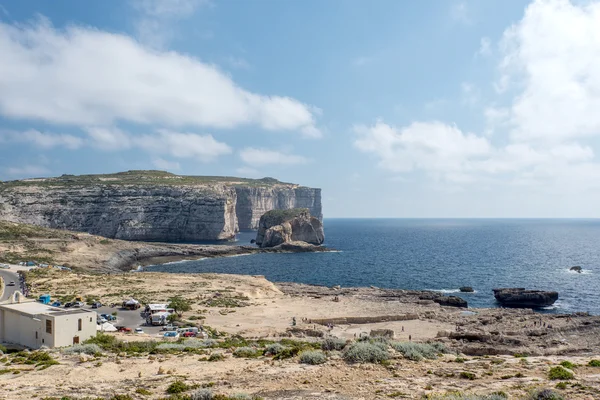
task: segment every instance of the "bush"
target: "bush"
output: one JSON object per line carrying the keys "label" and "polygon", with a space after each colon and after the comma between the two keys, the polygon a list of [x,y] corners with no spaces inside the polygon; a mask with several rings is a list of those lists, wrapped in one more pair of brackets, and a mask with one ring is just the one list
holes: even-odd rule
{"label": "bush", "polygon": [[167,393],[172,394],[177,394],[182,393],[188,390],[190,390],[190,386],[185,383],[185,382],[178,380],[169,385],[166,391]]}
{"label": "bush", "polygon": [[300,362],[304,364],[316,365],[325,363],[327,359],[326,355],[323,352],[315,350],[310,351],[309,349],[309,351],[305,351],[300,354]]}
{"label": "bush", "polygon": [[97,344],[76,344],[70,347],[64,348],[60,351],[64,354],[70,355],[74,354],[78,354],[97,355],[101,354],[102,350]]}
{"label": "bush", "polygon": [[356,342],[349,347],[344,354],[344,359],[349,362],[358,363],[379,363],[389,359],[389,354],[387,349],[383,349],[381,345],[367,342]]}
{"label": "bush", "polygon": [[247,358],[254,358],[258,357],[262,355],[262,351],[251,347],[241,347],[236,349],[233,353],[234,357]]}
{"label": "bush", "polygon": [[536,390],[530,393],[528,397],[527,396],[527,400],[564,400],[564,398],[558,393],[550,389],[543,389],[539,390]]}
{"label": "bush", "polygon": [[474,380],[477,378],[475,374],[471,372],[463,371],[460,373],[460,377],[463,379]]}
{"label": "bush", "polygon": [[431,359],[435,359],[440,352],[446,351],[445,346],[442,345],[442,347],[428,344],[423,344],[408,342],[392,342],[391,345],[394,349],[402,354],[406,358],[415,361],[419,361],[425,358]]}
{"label": "bush", "polygon": [[557,366],[552,368],[551,368],[549,372],[549,379],[554,380],[569,380],[574,378],[574,375],[572,371],[568,370],[561,366]]}
{"label": "bush", "polygon": [[600,367],[600,360],[594,359],[589,361],[588,366],[595,367]]}
{"label": "bush", "polygon": [[273,343],[267,346],[266,347],[264,353],[266,355],[270,355],[274,356],[280,354],[285,348],[284,346],[279,343]]}
{"label": "bush", "polygon": [[322,350],[327,351],[335,351],[333,350],[339,351],[343,350],[346,345],[346,340],[338,338],[327,338],[322,342],[321,346]]}
{"label": "bush", "polygon": [[211,390],[206,388],[204,389],[200,389],[192,394],[190,397],[190,400],[212,400],[214,396],[213,395]]}
{"label": "bush", "polygon": [[220,361],[224,360],[225,358],[225,356],[223,354],[219,353],[214,353],[210,355],[208,359],[209,362]]}
{"label": "bush", "polygon": [[563,361],[559,364],[562,366],[568,369],[573,370],[576,368],[576,365],[568,361]]}

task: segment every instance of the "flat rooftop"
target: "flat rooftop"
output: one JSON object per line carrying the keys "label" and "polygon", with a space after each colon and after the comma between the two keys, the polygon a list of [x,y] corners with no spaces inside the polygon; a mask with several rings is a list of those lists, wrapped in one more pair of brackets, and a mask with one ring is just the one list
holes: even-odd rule
{"label": "flat rooftop", "polygon": [[48,305],[35,301],[31,301],[27,302],[8,304],[0,304],[0,309],[15,311],[24,314],[30,315],[32,316],[41,314],[55,316],[83,313],[90,312],[85,309],[78,309],[66,310]]}

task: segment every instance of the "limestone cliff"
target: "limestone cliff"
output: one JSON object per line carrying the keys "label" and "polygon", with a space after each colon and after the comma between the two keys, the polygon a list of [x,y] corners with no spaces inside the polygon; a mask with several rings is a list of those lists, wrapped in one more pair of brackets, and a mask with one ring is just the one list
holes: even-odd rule
{"label": "limestone cliff", "polygon": [[233,238],[240,229],[256,229],[261,215],[272,209],[284,209],[304,205],[322,219],[320,190],[280,182],[271,178],[256,180],[225,177],[198,177],[180,176],[158,171],[131,171],[109,175],[67,176],[0,183],[0,220],[33,224],[46,227],[75,230],[117,239],[155,241],[179,241],[224,240]]}
{"label": "limestone cliff", "polygon": [[315,245],[321,245],[324,240],[324,232],[322,223],[318,218],[312,217],[308,209],[305,208],[301,209],[300,208],[285,210],[274,210],[266,212],[260,219],[256,242],[261,247],[274,247],[285,243],[294,242],[304,242]]}

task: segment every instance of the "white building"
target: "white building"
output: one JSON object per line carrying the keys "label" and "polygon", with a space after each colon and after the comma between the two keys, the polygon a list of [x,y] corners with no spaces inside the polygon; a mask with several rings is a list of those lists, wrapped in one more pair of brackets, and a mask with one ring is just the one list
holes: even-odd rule
{"label": "white building", "polygon": [[[9,303],[0,304],[0,342],[16,344],[35,349],[45,346],[51,348],[69,346],[83,341],[95,336],[97,331],[96,322],[97,316],[95,312],[84,309],[61,309],[30,300],[24,300],[20,302],[16,301]],[[16,295],[15,299],[25,299],[21,296]]]}

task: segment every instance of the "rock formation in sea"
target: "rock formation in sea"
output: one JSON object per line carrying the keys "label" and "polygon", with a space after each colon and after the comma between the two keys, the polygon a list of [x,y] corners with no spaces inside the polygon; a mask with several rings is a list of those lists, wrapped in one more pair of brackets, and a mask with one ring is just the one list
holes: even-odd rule
{"label": "rock formation in sea", "polygon": [[502,288],[498,289],[493,289],[494,295],[497,301],[502,305],[507,307],[526,308],[536,308],[550,306],[558,299],[559,294],[555,291],[527,290],[524,288]]}
{"label": "rock formation in sea", "polygon": [[313,217],[308,209],[304,208],[297,208],[286,210],[271,210],[262,215],[259,222],[259,226],[255,243],[261,247],[273,247],[288,243],[303,242],[318,246],[324,242],[324,234],[323,225],[319,218]]}
{"label": "rock formation in sea", "polygon": [[308,208],[317,219],[322,219],[321,190],[278,181],[272,178],[250,179],[227,177],[203,177],[181,176],[159,171],[130,171],[108,175],[64,176],[56,178],[44,178],[5,182],[0,182],[0,220],[86,232],[110,238],[132,240],[176,242],[180,241],[221,240],[232,239],[239,230],[257,229],[259,218],[268,210],[301,207]]}
{"label": "rock formation in sea", "polygon": [[464,286],[459,288],[460,292],[467,293],[473,293],[474,291],[474,289],[472,287],[468,286]]}
{"label": "rock formation in sea", "polygon": [[578,273],[582,273],[582,267],[580,266],[574,266],[570,268],[570,271],[574,271]]}

